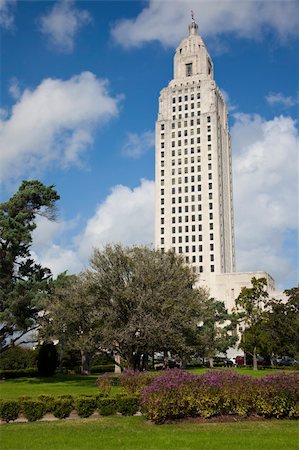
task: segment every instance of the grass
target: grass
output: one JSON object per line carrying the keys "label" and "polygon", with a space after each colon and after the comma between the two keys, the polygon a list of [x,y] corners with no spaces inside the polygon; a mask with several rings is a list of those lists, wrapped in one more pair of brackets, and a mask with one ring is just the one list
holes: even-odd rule
{"label": "grass", "polygon": [[75,449],[93,450],[97,449],[112,450],[139,450],[143,448],[150,450],[193,450],[197,449],[208,450],[298,450],[299,434],[299,429],[295,421],[283,420],[275,420],[260,422],[246,422],[218,424],[214,423],[202,424],[186,424],[154,425],[148,422],[142,417],[107,417],[98,419],[64,420],[56,422],[46,422],[24,423],[1,425],[1,447],[6,450],[45,450],[60,450]]}
{"label": "grass", "polygon": [[[36,397],[40,395],[54,395],[54,396],[70,394],[76,396],[82,394],[96,394],[98,391],[96,385],[96,380],[99,375],[79,376],[81,375],[63,376],[58,375],[50,378],[24,378],[4,380],[0,381],[0,397],[4,399],[16,399],[21,396],[29,396]],[[265,370],[253,371],[252,369],[243,368],[239,369],[233,369],[244,375],[261,376],[271,373],[275,373],[275,370]],[[195,369],[191,371],[200,374],[208,369]],[[121,387],[112,387],[112,394],[120,391]]]}

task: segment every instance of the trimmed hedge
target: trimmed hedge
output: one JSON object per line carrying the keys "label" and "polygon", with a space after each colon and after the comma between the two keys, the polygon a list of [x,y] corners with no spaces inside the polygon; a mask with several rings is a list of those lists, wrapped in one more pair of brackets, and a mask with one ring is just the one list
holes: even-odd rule
{"label": "trimmed hedge", "polygon": [[25,369],[5,370],[0,370],[0,379],[10,379],[26,377],[39,377],[37,369],[33,368],[27,368],[29,369]]}
{"label": "trimmed hedge", "polygon": [[100,415],[107,416],[116,414],[117,410],[117,399],[115,398],[99,398],[97,402],[98,412],[99,410]]}
{"label": "trimmed hedge", "polygon": [[22,412],[29,422],[31,422],[39,420],[46,414],[47,408],[46,404],[44,402],[37,400],[23,400],[21,408],[22,408]]}
{"label": "trimmed hedge", "polygon": [[75,408],[78,415],[82,418],[86,418],[92,415],[96,409],[97,407],[97,397],[93,397],[89,396],[90,397],[86,397],[78,398],[75,402]]}
{"label": "trimmed hedge", "polygon": [[3,420],[8,423],[8,422],[13,421],[17,419],[21,410],[21,406],[19,402],[17,401],[10,400],[8,401],[1,401],[0,404],[0,416],[1,420]]}
{"label": "trimmed hedge", "polygon": [[51,407],[51,411],[56,418],[60,419],[64,419],[68,417],[71,413],[73,409],[73,401],[72,399],[62,398],[58,398],[54,400],[53,401]]}
{"label": "trimmed hedge", "polygon": [[113,364],[107,364],[103,365],[95,365],[91,368],[91,372],[92,374],[103,373],[110,373],[115,371],[115,365]]}

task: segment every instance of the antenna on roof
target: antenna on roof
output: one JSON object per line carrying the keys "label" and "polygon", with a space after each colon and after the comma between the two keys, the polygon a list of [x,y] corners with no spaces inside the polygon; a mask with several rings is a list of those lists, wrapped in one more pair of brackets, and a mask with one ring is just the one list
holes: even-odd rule
{"label": "antenna on roof", "polygon": [[194,13],[192,9],[191,12],[191,18],[193,22],[195,21],[194,17]]}

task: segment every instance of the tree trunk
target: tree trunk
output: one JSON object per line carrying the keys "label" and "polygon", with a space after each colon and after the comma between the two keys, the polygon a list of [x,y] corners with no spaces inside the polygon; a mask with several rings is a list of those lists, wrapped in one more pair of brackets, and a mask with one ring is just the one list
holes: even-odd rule
{"label": "tree trunk", "polygon": [[209,367],[212,368],[214,367],[214,364],[213,357],[210,357],[209,360]]}
{"label": "tree trunk", "polygon": [[91,360],[91,356],[89,352],[84,350],[81,350],[81,374],[84,374],[89,375],[90,373]]}
{"label": "tree trunk", "polygon": [[253,370],[258,370],[257,363],[257,357],[256,350],[256,346],[254,346],[253,351]]}

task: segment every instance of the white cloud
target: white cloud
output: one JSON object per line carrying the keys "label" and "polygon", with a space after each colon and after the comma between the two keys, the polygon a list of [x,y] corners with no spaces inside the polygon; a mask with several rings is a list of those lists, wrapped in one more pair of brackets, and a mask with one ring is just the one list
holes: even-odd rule
{"label": "white cloud", "polygon": [[108,90],[108,84],[106,80],[99,79],[93,74],[89,72],[84,72],[67,80],[53,79],[46,79],[34,90],[25,90],[18,101],[14,106],[9,117],[0,121],[0,178],[3,180],[30,173],[30,176],[50,165],[66,166],[71,164],[80,162],[80,155],[93,140],[95,128],[101,125],[118,114],[118,99],[110,96]]}
{"label": "white cloud", "polygon": [[62,0],[54,5],[49,14],[41,17],[40,20],[40,31],[48,37],[50,44],[54,46],[57,49],[64,52],[72,52],[74,48],[74,41],[77,34],[81,28],[91,22],[91,16],[87,10],[77,9],[74,5],[73,1],[67,0]]}
{"label": "white cloud", "polygon": [[13,77],[10,82],[9,91],[10,94],[14,100],[16,100],[20,97],[21,93],[21,92],[18,80],[14,77]]}
{"label": "white cloud", "polygon": [[154,238],[154,181],[142,180],[140,185],[132,190],[128,187],[120,185],[113,188],[111,194],[107,197],[105,201],[98,206],[93,217],[89,219],[82,235],[78,238],[79,250],[82,257],[89,258],[93,248],[100,248],[109,243],[121,243],[125,245],[142,244],[153,244]]}
{"label": "white cloud", "polygon": [[33,231],[32,238],[32,250],[31,252],[34,259],[44,267],[49,267],[55,277],[58,274],[67,270],[69,274],[78,273],[83,267],[83,262],[80,258],[76,248],[72,248],[68,245],[58,244],[57,242],[64,239],[65,235],[71,231],[77,225],[77,219],[68,222],[62,221],[50,221],[44,217],[38,216],[36,222],[38,227]]}
{"label": "white cloud", "polygon": [[150,131],[146,131],[140,134],[134,133],[127,133],[127,141],[124,145],[122,149],[122,153],[126,156],[137,159],[143,155],[149,150],[153,148],[155,143],[155,137],[154,132]]}
{"label": "white cloud", "polygon": [[14,22],[14,16],[13,12],[15,4],[15,0],[0,0],[0,27],[7,29],[9,29],[13,26]]}
{"label": "white cloud", "polygon": [[286,108],[291,107],[298,103],[298,96],[297,99],[296,99],[290,96],[285,96],[281,93],[271,93],[266,96],[266,101],[271,105],[280,105]]}
{"label": "white cloud", "polygon": [[272,28],[278,35],[283,40],[298,33],[298,3],[294,0],[279,0],[275,1],[265,0],[254,1],[250,0],[240,0],[212,1],[200,0],[172,1],[150,0],[148,4],[135,19],[125,19],[115,24],[111,31],[115,41],[126,48],[139,46],[147,42],[157,40],[166,46],[176,46],[181,39],[186,36],[187,26],[191,22],[190,13],[191,8],[195,13],[195,18],[199,26],[200,33],[206,37],[216,37],[226,32],[231,32],[241,37],[258,39],[266,28]]}
{"label": "white cloud", "polygon": [[[258,116],[251,116],[243,114],[235,115],[236,122],[231,131],[233,147],[236,151],[233,158],[234,176],[234,203],[236,230],[237,269],[243,271],[266,270],[283,284],[295,274],[295,255],[288,254],[286,249],[288,237],[298,228],[298,206],[297,202],[298,176],[297,172],[299,143],[298,133],[295,122],[292,118],[281,116],[268,121]],[[296,246],[296,240],[294,240],[294,253]]]}

